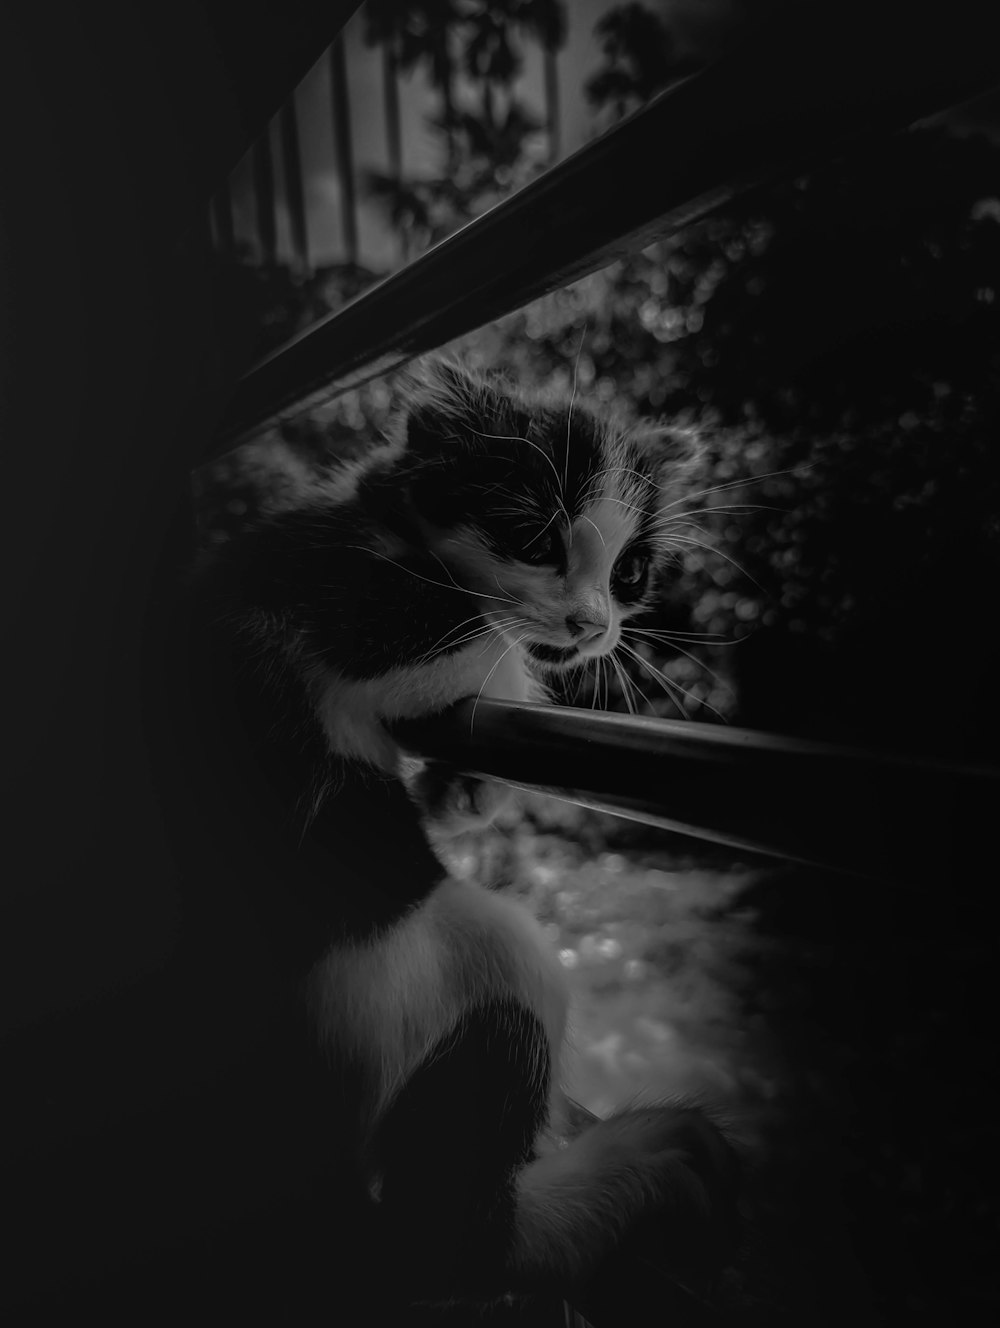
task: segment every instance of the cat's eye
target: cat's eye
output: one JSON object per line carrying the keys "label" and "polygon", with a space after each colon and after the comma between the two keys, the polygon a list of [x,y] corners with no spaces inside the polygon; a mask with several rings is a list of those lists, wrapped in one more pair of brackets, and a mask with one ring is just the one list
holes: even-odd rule
{"label": "cat's eye", "polygon": [[630,553],[621,559],[615,568],[615,580],[625,586],[636,586],[644,580],[648,566],[648,558],[645,554],[637,553]]}
{"label": "cat's eye", "polygon": [[649,570],[649,555],[637,550],[624,554],[619,560],[615,567],[612,579],[612,590],[618,600],[625,602],[634,602],[641,597],[646,587]]}

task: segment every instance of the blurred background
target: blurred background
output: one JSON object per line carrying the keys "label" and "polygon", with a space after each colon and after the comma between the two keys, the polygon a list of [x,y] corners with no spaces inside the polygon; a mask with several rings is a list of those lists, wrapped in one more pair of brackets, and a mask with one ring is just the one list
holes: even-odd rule
{"label": "blurred background", "polygon": [[[1000,733],[996,617],[1000,545],[1000,100],[993,95],[746,196],[695,225],[465,338],[452,349],[527,383],[555,381],[643,416],[697,424],[708,444],[684,547],[661,587],[658,608],[617,675],[578,680],[573,702],[959,758],[993,758]],[[964,906],[998,871],[915,896],[752,861],[541,798],[530,800],[488,840],[456,846],[454,871],[529,896],[576,986],[574,1094],[601,1113],[638,1091],[699,1093],[726,1106],[769,1160],[755,1225],[770,1241],[739,1296],[763,1322],[864,1322],[859,1306],[965,1324],[997,1298],[976,1257],[996,1238],[997,1203],[976,1162],[984,1136],[978,1084],[994,1053],[988,1014],[990,937],[969,931]],[[656,95],[732,48],[776,8],[762,0],[683,0],[611,6],[601,0],[440,0],[380,4],[367,0],[215,200],[210,221],[217,314],[233,364],[242,368],[400,266]],[[223,541],[304,475],[365,451],[396,405],[393,382],[378,380],[204,468],[195,478],[207,538]],[[947,1233],[963,1242],[961,1272],[942,1277],[937,1254]],[[669,171],[669,160],[647,160],[636,171]]]}

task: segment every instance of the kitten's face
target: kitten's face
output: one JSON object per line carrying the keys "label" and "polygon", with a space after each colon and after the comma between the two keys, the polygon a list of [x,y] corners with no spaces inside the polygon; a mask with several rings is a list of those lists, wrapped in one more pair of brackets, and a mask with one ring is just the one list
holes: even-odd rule
{"label": "kitten's face", "polygon": [[663,531],[663,481],[691,455],[687,440],[676,435],[652,440],[599,418],[579,402],[533,403],[493,385],[476,382],[447,366],[439,366],[410,412],[408,444],[415,461],[411,491],[417,511],[426,522],[430,547],[456,580],[479,596],[481,610],[492,624],[546,669],[565,669],[611,652],[619,642],[622,623],[647,603],[654,571],[667,546]]}

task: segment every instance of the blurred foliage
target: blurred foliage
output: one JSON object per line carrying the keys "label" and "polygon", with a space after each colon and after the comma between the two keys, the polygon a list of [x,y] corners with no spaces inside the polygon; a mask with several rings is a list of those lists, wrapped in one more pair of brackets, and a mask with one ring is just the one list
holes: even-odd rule
{"label": "blurred foliage", "polygon": [[601,44],[604,64],[587,80],[584,91],[588,101],[598,114],[599,120],[616,120],[641,106],[654,95],[697,69],[701,63],[689,54],[680,52],[666,18],[640,3],[629,3],[612,8],[596,24],[595,33]]}

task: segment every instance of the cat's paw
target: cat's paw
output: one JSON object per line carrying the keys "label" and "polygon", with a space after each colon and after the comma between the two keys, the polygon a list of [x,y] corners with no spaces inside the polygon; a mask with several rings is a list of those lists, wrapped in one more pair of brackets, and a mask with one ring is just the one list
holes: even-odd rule
{"label": "cat's paw", "polygon": [[409,786],[410,792],[434,833],[449,838],[460,834],[486,828],[514,799],[514,791],[503,785],[459,773],[450,767],[437,763],[430,763],[412,777]]}
{"label": "cat's paw", "polygon": [[693,1106],[662,1106],[634,1113],[646,1117],[643,1130],[650,1168],[657,1176],[663,1197],[657,1211],[641,1222],[631,1241],[648,1252],[657,1249],[670,1266],[689,1275],[715,1275],[731,1263],[737,1251],[741,1229],[739,1202],[743,1165],[732,1143],[704,1112]]}

